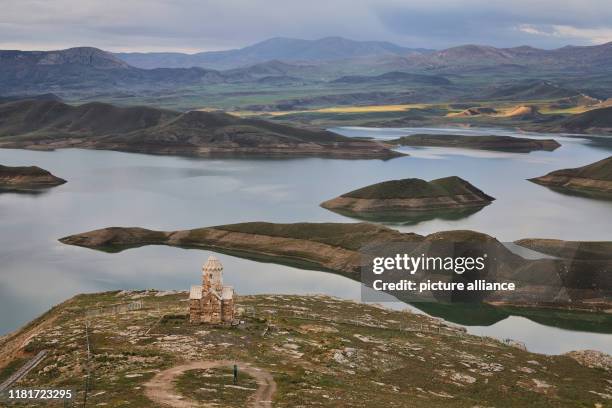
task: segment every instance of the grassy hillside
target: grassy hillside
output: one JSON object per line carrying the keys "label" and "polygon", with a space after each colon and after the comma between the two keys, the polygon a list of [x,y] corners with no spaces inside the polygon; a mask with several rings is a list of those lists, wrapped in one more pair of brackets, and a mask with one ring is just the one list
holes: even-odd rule
{"label": "grassy hillside", "polygon": [[[56,309],[54,324],[45,326],[34,323],[32,329],[17,332],[14,337],[26,342],[19,356],[25,357],[11,365],[0,367],[0,378],[41,349],[50,351],[43,362],[17,385],[23,388],[60,388],[73,390],[76,402],[84,401],[85,377],[89,373],[87,405],[142,408],[159,405],[149,397],[163,384],[175,401],[217,404],[224,407],[242,406],[245,398],[253,396],[257,387],[247,367],[269,374],[276,386],[271,398],[274,407],[335,406],[362,408],[411,406],[416,408],[500,406],[500,395],[504,396],[503,407],[603,407],[607,402],[609,370],[605,356],[580,353],[557,356],[535,354],[490,338],[473,336],[456,327],[427,316],[319,296],[240,296],[236,299],[239,323],[234,327],[189,324],[187,310],[187,292],[119,291],[77,296]],[[206,361],[227,362],[218,371],[189,369],[161,383],[157,381],[167,370]],[[142,301],[141,309],[115,315],[112,306],[129,304]],[[231,364],[238,364],[238,388],[232,389]],[[43,405],[62,407],[63,401]],[[195,283],[200,275],[195,268],[193,277]],[[95,318],[88,318],[85,312],[96,313]],[[0,356],[5,352],[4,344],[0,343]]]}
{"label": "grassy hillside", "polygon": [[612,107],[607,107],[605,108],[595,109],[569,117],[560,124],[561,128],[567,131],[574,132],[583,132],[592,129],[597,129],[608,130],[612,129]]}
{"label": "grassy hillside", "polygon": [[299,128],[258,119],[242,118],[221,112],[192,111],[184,113],[148,107],[120,107],[98,102],[75,106],[56,101],[26,100],[0,105],[0,145],[4,147],[47,149],[74,147],[103,149],[160,154],[170,154],[204,156],[215,154],[304,155],[355,158],[390,158],[402,155],[377,142],[351,139],[325,130]]}
{"label": "grassy hillside", "polygon": [[583,167],[557,170],[542,176],[529,179],[529,181],[549,187],[554,190],[563,193],[576,194],[589,197],[605,199],[612,199],[612,156],[607,158]]}
{"label": "grassy hillside", "polygon": [[79,137],[126,133],[136,130],[151,127],[178,116],[177,112],[142,106],[138,107],[119,107],[104,103],[94,102],[77,106],[69,105],[59,101],[48,100],[23,100],[0,105],[0,137],[23,135],[34,135],[63,136],[70,134]]}
{"label": "grassy hillside", "polygon": [[569,169],[565,169],[554,171],[547,175],[551,176],[574,177],[598,180],[612,181],[612,155],[610,157],[582,167]]}
{"label": "grassy hillside", "polygon": [[306,240],[318,242],[352,250],[359,250],[364,246],[376,241],[389,241],[405,239],[412,234],[405,235],[385,227],[367,223],[303,223],[283,224],[259,222],[244,223],[218,226],[213,228],[222,230],[236,232]]}

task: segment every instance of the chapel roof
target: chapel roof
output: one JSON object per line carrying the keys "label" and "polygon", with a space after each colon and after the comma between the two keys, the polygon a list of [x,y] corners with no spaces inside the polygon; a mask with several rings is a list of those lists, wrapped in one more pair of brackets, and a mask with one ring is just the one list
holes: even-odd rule
{"label": "chapel roof", "polygon": [[222,291],[221,298],[225,300],[233,299],[234,291],[233,287],[229,286],[224,286],[222,289]]}
{"label": "chapel roof", "polygon": [[197,300],[202,298],[202,286],[200,285],[192,285],[190,289],[190,292],[189,299],[192,299]]}

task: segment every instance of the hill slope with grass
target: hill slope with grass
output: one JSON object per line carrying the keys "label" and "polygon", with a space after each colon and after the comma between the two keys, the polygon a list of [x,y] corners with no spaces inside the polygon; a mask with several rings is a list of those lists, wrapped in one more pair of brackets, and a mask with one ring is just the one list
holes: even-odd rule
{"label": "hill slope with grass", "polygon": [[437,75],[428,75],[399,72],[388,72],[383,74],[375,76],[364,76],[360,75],[350,76],[344,76],[331,81],[332,84],[410,84],[433,85],[438,86],[451,85],[451,81],[445,77]]}
{"label": "hill slope with grass", "polygon": [[610,157],[582,167],[557,170],[540,177],[533,178],[529,180],[535,183],[562,190],[573,191],[580,193],[593,194],[608,198],[612,198],[612,155]]}
{"label": "hill slope with grass", "polygon": [[377,142],[351,139],[325,130],[311,130],[254,119],[244,119],[221,112],[192,111],[184,113],[148,107],[119,107],[98,102],[75,106],[56,101],[25,100],[0,105],[0,147],[10,148],[49,149],[73,147],[159,154],[172,154],[192,156],[231,155],[254,155],[305,156],[359,158],[391,158],[402,155]]}
{"label": "hill slope with grass", "polygon": [[606,107],[604,108],[593,109],[586,112],[570,116],[570,117],[562,121],[557,128],[562,131],[580,133],[597,133],[612,134],[612,107]]}
{"label": "hill slope with grass", "polygon": [[[24,364],[39,351],[48,350],[45,359],[16,386],[28,389],[71,389],[76,401],[85,401],[84,377],[88,374],[96,380],[88,383],[87,404],[93,406],[125,406],[147,408],[164,398],[182,404],[212,404],[225,407],[244,407],[245,401],[257,400],[257,389],[267,382],[275,384],[269,396],[274,407],[321,406],[380,407],[404,407],[407,401],[415,408],[498,406],[501,394],[507,407],[532,407],[605,406],[609,391],[610,356],[595,352],[575,352],[557,356],[535,354],[491,338],[467,334],[463,329],[423,314],[416,314],[322,296],[266,295],[236,297],[237,319],[243,322],[233,327],[189,324],[186,291],[143,291],[118,291],[76,296],[52,310],[53,325],[35,321],[27,328],[12,334],[8,342],[22,345],[13,352],[17,356],[0,365],[0,377]],[[142,308],[120,314],[112,314],[113,306],[130,304],[141,301]],[[0,359],[12,350],[0,340]],[[238,367],[238,384],[232,382],[232,364]],[[205,364],[220,364],[217,369],[198,368]],[[86,312],[97,313],[94,319],[87,317]]]}

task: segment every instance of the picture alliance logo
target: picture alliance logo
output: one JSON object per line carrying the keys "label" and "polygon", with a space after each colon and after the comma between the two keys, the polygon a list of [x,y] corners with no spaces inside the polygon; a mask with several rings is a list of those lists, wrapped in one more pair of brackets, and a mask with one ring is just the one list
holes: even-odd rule
{"label": "picture alliance logo", "polygon": [[372,261],[372,272],[378,276],[388,271],[403,272],[413,275],[419,272],[453,272],[459,275],[469,272],[475,271],[480,272],[487,268],[487,263],[488,256],[486,253],[479,256],[466,256],[456,257],[428,256],[424,254],[415,257],[407,254],[399,254],[389,257],[375,257]]}

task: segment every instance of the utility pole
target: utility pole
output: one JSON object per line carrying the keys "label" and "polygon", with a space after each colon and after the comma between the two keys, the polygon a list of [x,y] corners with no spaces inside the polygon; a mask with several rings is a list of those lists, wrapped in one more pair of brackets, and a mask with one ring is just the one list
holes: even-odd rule
{"label": "utility pole", "polygon": [[85,329],[87,348],[87,371],[86,376],[84,393],[83,406],[84,408],[86,405],[89,388],[90,375],[91,363],[91,351],[89,337],[89,322],[86,320]]}

